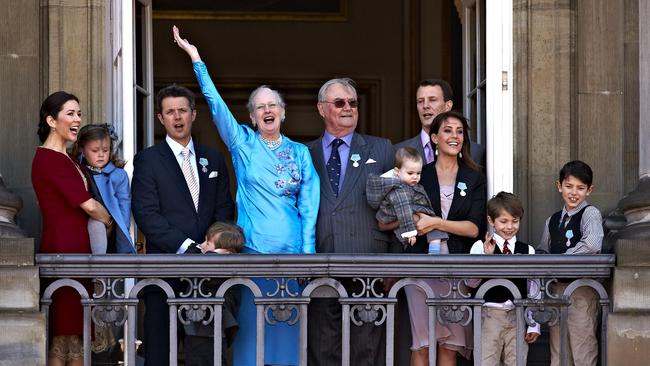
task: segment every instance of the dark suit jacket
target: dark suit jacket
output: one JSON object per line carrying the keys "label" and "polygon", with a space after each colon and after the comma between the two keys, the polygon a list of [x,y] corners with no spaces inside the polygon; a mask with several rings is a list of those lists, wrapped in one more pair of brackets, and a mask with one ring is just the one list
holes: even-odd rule
{"label": "dark suit jacket", "polygon": [[343,184],[339,196],[335,196],[328,179],[321,137],[307,144],[315,167],[321,179],[321,195],[316,234],[317,238],[316,253],[388,253],[391,240],[391,232],[382,232],[378,230],[375,212],[369,205],[366,198],[366,178],[371,173],[379,175],[392,168],[394,157],[392,145],[388,139],[354,133],[350,149],[350,156],[357,153],[361,157],[358,167],[354,167],[352,163],[348,163]]}
{"label": "dark suit jacket", "polygon": [[[468,254],[474,242],[479,238],[484,238],[487,220],[486,213],[486,180],[484,175],[461,164],[457,174],[453,201],[446,219],[458,221],[468,220],[477,225],[480,235],[476,238],[464,237],[449,233],[448,245],[450,254]],[[435,163],[430,163],[423,167],[420,184],[423,185],[431,201],[433,209],[437,216],[441,216],[440,191]],[[416,244],[412,247],[407,248],[406,253],[427,253],[428,244],[426,242],[426,236],[419,236]],[[462,196],[458,187],[458,182],[463,182],[468,187],[465,191],[466,195]]]}
{"label": "dark suit jacket", "polygon": [[[486,166],[486,156],[485,147],[482,145],[471,141],[470,149],[472,158],[475,162],[481,166],[483,172],[485,172]],[[411,138],[403,141],[395,145],[395,151],[401,147],[411,147],[417,149],[421,156],[425,159],[423,146],[422,145],[420,134],[419,134]],[[434,160],[435,162],[435,155]]]}
{"label": "dark suit jacket", "polygon": [[[204,157],[208,162],[205,173],[197,161],[200,188],[198,214],[196,211],[182,171],[169,145],[165,141],[137,153],[134,159],[134,169],[132,183],[132,209],[136,223],[147,239],[147,253],[175,253],[187,237],[198,243],[204,242],[207,228],[216,221],[232,220],[234,215],[234,206],[230,191],[229,177],[223,157],[219,152],[200,144],[194,144],[197,160]],[[217,172],[215,178],[208,178],[211,172]]]}

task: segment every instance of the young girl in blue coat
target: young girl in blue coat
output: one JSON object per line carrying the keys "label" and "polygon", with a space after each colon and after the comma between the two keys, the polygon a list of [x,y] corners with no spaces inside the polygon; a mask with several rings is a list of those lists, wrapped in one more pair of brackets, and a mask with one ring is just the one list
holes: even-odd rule
{"label": "young girl in blue coat", "polygon": [[112,127],[106,124],[89,124],[80,129],[73,153],[79,160],[81,164],[93,178],[89,185],[89,189],[95,198],[104,205],[114,221],[113,230],[107,233],[103,224],[99,225],[89,220],[89,232],[93,254],[118,253],[136,253],[135,248],[129,232],[131,199],[128,176],[123,168],[124,162],[116,159],[112,143],[118,139],[112,131]]}

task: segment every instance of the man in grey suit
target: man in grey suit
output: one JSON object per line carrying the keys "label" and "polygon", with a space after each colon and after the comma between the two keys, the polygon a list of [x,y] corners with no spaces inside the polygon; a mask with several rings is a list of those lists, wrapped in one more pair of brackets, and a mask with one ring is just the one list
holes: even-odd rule
{"label": "man in grey suit", "polygon": [[[350,78],[328,80],[319,91],[317,109],[325,123],[325,132],[321,137],[307,144],[314,164],[321,180],[321,199],[318,216],[316,252],[321,253],[387,253],[391,245],[390,236],[378,229],[374,210],[368,205],[365,194],[367,176],[372,173],[379,175],[393,167],[393,147],[388,139],[354,133],[358,120],[358,101],[354,83]],[[308,349],[309,365],[342,365],[341,333],[341,304],[334,298],[321,299],[315,298],[309,305]],[[374,366],[383,364],[385,359],[384,326],[374,326],[371,321],[360,326],[351,325],[351,344],[350,365]],[[360,293],[365,289],[350,279],[340,279],[350,295],[354,292]]]}
{"label": "man in grey suit", "polygon": [[[407,146],[417,149],[423,157],[425,164],[435,161],[435,153],[434,148],[430,141],[430,128],[433,120],[439,113],[450,111],[453,107],[453,91],[449,83],[444,80],[438,79],[425,79],[420,82],[416,94],[416,103],[418,114],[422,128],[419,134],[394,146],[396,149]],[[486,165],[485,154],[485,146],[472,142],[469,150],[471,150],[472,159],[484,169]]]}

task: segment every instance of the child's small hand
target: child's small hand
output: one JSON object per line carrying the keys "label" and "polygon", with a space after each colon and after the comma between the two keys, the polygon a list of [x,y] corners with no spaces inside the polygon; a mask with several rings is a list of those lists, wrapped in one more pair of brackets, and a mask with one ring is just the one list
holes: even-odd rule
{"label": "child's small hand", "polygon": [[418,238],[414,236],[409,238],[408,239],[408,244],[412,246],[416,243],[417,239]]}
{"label": "child's small hand", "polygon": [[536,341],[540,334],[539,333],[531,332],[526,334],[524,340],[528,343],[532,343]]}
{"label": "child's small hand", "polygon": [[489,233],[486,233],[486,239],[483,244],[484,250],[484,254],[493,254],[496,246],[496,244],[492,239],[492,233],[487,232]]}
{"label": "child's small hand", "polygon": [[216,249],[213,242],[207,240],[205,241],[199,245],[199,248],[201,248],[203,254],[205,254],[207,252],[213,251]]}

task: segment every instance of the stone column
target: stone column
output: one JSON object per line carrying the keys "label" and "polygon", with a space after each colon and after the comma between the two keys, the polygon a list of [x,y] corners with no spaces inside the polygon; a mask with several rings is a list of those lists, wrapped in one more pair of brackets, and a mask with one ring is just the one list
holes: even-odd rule
{"label": "stone column", "polygon": [[43,68],[46,72],[44,82],[46,95],[59,90],[64,90],[74,94],[80,99],[84,123],[102,123],[106,122],[107,80],[108,47],[106,33],[106,17],[107,7],[110,2],[102,0],[50,0],[42,2],[41,14],[47,21],[43,28],[44,38],[44,61]]}
{"label": "stone column", "polygon": [[25,233],[21,228],[16,225],[15,219],[16,213],[23,207],[22,199],[16,194],[8,190],[5,185],[0,171],[0,237],[8,237],[15,238],[26,237]]}
{"label": "stone column", "polygon": [[575,13],[570,0],[513,0],[513,69],[514,73],[513,100],[515,151],[515,190],[527,210],[518,235],[531,243],[538,241],[541,236],[545,218],[561,207],[561,200],[554,185],[559,167],[571,157],[571,139],[572,107],[576,104],[574,94],[576,69],[572,61],[575,53],[574,26]]}
{"label": "stone column", "polygon": [[638,87],[639,93],[639,122],[638,127],[639,161],[638,172],[639,182],[636,188],[620,201],[619,205],[624,213],[627,220],[627,226],[618,235],[622,238],[650,238],[650,143],[647,139],[650,135],[650,104],[646,101],[650,100],[650,24],[647,20],[650,15],[650,2],[646,0],[641,0],[637,3],[639,8],[638,21],[639,65]]}
{"label": "stone column", "polygon": [[650,106],[647,102],[650,97],[650,24],[647,20],[650,16],[650,0],[629,0],[631,11],[637,14],[638,30],[638,101],[639,114],[638,125],[638,141],[639,161],[638,170],[639,182],[636,188],[619,202],[619,208],[625,215],[625,226],[614,235],[617,260],[612,287],[613,313],[609,315],[608,330],[608,364],[619,364],[624,360],[626,365],[646,365],[650,355],[650,290],[650,144],[647,139],[650,134]]}

